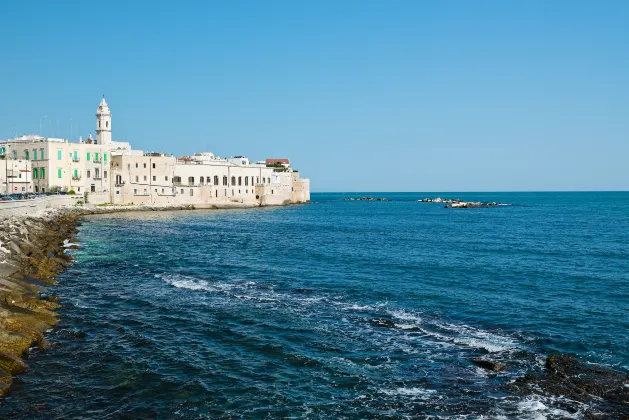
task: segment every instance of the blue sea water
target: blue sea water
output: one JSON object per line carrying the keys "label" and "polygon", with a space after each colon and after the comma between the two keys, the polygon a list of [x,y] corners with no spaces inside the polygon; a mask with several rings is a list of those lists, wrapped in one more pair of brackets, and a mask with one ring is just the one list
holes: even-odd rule
{"label": "blue sea water", "polygon": [[[80,250],[72,251],[76,262],[50,291],[63,299],[59,326],[47,335],[54,348],[29,354],[30,371],[18,377],[13,390],[0,410],[0,417],[16,419],[119,418],[376,418],[582,418],[587,406],[556,396],[513,393],[508,386],[517,377],[541,370],[546,356],[554,352],[571,353],[586,361],[629,372],[629,193],[373,193],[369,194],[313,194],[309,205],[245,210],[124,213],[86,217],[80,229]],[[508,203],[511,205],[478,209],[446,209],[438,204],[416,202],[418,198],[437,196]],[[507,364],[507,372],[490,373],[473,365],[472,358],[485,358]],[[347,201],[340,199],[365,195],[388,197],[388,202]]]}

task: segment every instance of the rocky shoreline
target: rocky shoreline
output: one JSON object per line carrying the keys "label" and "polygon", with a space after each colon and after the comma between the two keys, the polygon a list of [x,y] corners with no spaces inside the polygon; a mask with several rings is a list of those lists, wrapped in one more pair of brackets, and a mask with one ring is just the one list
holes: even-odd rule
{"label": "rocky shoreline", "polygon": [[6,396],[12,385],[14,376],[27,370],[28,366],[22,359],[32,347],[45,349],[49,346],[43,334],[57,324],[57,310],[60,306],[58,299],[50,293],[49,287],[55,285],[55,277],[71,264],[71,258],[64,252],[68,248],[76,247],[79,218],[86,215],[133,211],[152,211],[193,210],[194,206],[107,206],[90,208],[76,207],[68,207],[46,210],[30,216],[12,216],[0,221],[0,398]]}

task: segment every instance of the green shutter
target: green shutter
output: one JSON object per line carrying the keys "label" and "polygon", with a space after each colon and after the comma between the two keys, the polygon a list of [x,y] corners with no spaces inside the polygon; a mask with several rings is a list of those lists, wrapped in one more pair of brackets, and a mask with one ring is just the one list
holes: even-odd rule
{"label": "green shutter", "polygon": [[37,160],[37,150],[35,150],[37,149],[33,150],[33,160]]}
{"label": "green shutter", "polygon": [[26,150],[25,153],[25,160],[30,160],[30,154],[28,150]]}
{"label": "green shutter", "polygon": [[104,162],[107,162],[107,155],[105,152],[104,157]]}
{"label": "green shutter", "polygon": [[44,179],[45,177],[45,168],[40,168],[40,179]]}
{"label": "green shutter", "polygon": [[99,154],[97,153],[95,153],[95,157],[94,160],[97,161],[99,160]]}
{"label": "green shutter", "polygon": [[35,170],[34,168],[32,172],[33,176],[33,179],[37,179],[38,177],[38,171],[35,167]]}
{"label": "green shutter", "polygon": [[58,169],[58,178],[62,178],[62,169]]}
{"label": "green shutter", "polygon": [[44,160],[45,159],[44,154],[44,149],[41,149],[41,160]]}
{"label": "green shutter", "polygon": [[62,150],[58,150],[57,153],[58,151],[57,156],[58,154],[58,160],[62,160]]}
{"label": "green shutter", "polygon": [[86,160],[89,161],[90,161],[90,154],[88,151],[86,155]]}

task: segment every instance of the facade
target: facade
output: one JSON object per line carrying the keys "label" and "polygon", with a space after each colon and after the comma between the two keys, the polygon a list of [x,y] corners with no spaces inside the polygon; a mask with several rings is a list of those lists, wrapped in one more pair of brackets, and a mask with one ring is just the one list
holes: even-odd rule
{"label": "facade", "polygon": [[190,204],[199,207],[210,207],[230,204],[255,205],[278,205],[310,201],[309,180],[300,178],[299,173],[291,169],[289,159],[272,159],[253,163],[246,157],[219,158],[208,151],[180,158],[160,153],[144,153],[138,150],[132,150],[129,144],[112,140],[112,115],[104,97],[98,106],[96,114],[96,139],[90,137],[77,143],[62,139],[33,136],[24,136],[0,142],[0,157],[4,156],[7,162],[20,161],[31,167],[31,192],[72,191],[78,194],[88,193],[92,203],[133,204]]}

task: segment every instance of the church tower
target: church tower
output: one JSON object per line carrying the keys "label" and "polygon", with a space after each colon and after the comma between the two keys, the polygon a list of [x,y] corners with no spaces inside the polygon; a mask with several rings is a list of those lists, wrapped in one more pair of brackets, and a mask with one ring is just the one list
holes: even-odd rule
{"label": "church tower", "polygon": [[96,134],[97,132],[96,140],[97,144],[102,145],[110,145],[112,141],[111,114],[108,106],[103,95],[103,97],[96,112]]}

